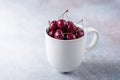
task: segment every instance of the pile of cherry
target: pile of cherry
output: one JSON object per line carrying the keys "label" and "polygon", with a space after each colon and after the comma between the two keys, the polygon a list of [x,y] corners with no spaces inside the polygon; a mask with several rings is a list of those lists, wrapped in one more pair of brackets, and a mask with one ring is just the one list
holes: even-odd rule
{"label": "pile of cherry", "polygon": [[84,32],[81,28],[76,26],[73,22],[68,20],[69,21],[67,21],[63,19],[59,19],[59,20],[56,21],[56,20],[49,22],[49,28],[48,35],[56,39],[65,40],[69,40],[81,38],[83,35],[84,37]]}
{"label": "pile of cherry", "polygon": [[48,35],[54,38],[63,40],[67,40],[76,39],[81,37],[84,36],[84,32],[80,27],[76,27],[73,23],[72,21],[66,21],[62,19],[61,19],[57,21],[54,21],[50,22],[49,30]]}

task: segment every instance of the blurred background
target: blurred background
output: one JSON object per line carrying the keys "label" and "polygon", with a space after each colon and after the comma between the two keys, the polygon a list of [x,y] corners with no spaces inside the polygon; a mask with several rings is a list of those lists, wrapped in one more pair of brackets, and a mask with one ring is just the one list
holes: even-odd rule
{"label": "blurred background", "polygon": [[[119,80],[120,78],[120,24],[120,1],[118,0],[0,0],[0,80]],[[90,52],[86,55],[86,58],[81,65],[78,70],[72,73],[73,74],[64,75],[57,72],[49,66],[47,59],[45,50],[44,37],[44,32],[46,27],[48,27],[48,20],[57,20],[59,17],[66,9],[69,9],[68,17],[74,22],[78,22],[83,18],[85,27],[92,27],[97,29],[100,35],[100,38],[98,43],[96,47]]]}

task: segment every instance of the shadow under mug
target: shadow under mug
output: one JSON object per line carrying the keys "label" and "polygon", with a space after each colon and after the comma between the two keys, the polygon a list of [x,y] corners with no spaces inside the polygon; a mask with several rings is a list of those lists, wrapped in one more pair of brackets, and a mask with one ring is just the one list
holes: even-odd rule
{"label": "shadow under mug", "polygon": [[[98,32],[93,28],[85,28],[83,29],[84,31],[84,36],[80,38],[72,40],[61,40],[50,37],[47,33],[48,33],[48,29],[46,29],[45,36],[46,49],[47,55],[48,60],[51,66],[55,68],[58,72],[70,72],[78,68],[83,60],[84,57],[87,52],[94,48],[95,45],[97,44],[99,36]],[[89,33],[93,33],[93,38],[91,42],[91,43],[86,46],[86,43],[87,37]],[[79,27],[80,27],[80,25],[76,25]]]}

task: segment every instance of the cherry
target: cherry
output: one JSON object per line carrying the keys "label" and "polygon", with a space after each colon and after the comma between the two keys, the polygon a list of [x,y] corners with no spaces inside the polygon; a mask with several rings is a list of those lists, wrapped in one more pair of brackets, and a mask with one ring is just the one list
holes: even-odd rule
{"label": "cherry", "polygon": [[62,29],[63,33],[67,33],[68,26],[66,24],[65,27]]}
{"label": "cherry", "polygon": [[50,30],[48,34],[49,36],[54,37],[54,32],[55,34],[54,30]]}
{"label": "cherry", "polygon": [[58,28],[57,23],[57,21],[52,21],[50,24],[49,28],[51,29],[49,30],[54,30],[54,31]]}
{"label": "cherry", "polygon": [[80,27],[76,27],[76,31],[75,29],[73,33],[74,33],[74,34],[79,31],[79,33],[82,29]]}
{"label": "cherry", "polygon": [[76,38],[80,38],[80,37],[84,36],[84,31],[82,30],[80,31],[79,29],[75,34]]}
{"label": "cherry", "polygon": [[70,34],[67,34],[66,38],[68,39],[66,40],[76,39],[76,36],[72,33],[68,33]]}
{"label": "cherry", "polygon": [[67,21],[66,24],[68,27],[67,32],[71,33],[76,30],[76,28],[72,21]]}
{"label": "cherry", "polygon": [[54,35],[54,38],[58,39],[62,39],[60,40],[64,39],[64,35],[61,29],[57,29]]}
{"label": "cherry", "polygon": [[83,30],[79,27],[76,27],[76,32],[79,31]]}
{"label": "cherry", "polygon": [[58,20],[57,24],[59,29],[64,29],[66,21],[62,19],[61,19],[59,20]]}

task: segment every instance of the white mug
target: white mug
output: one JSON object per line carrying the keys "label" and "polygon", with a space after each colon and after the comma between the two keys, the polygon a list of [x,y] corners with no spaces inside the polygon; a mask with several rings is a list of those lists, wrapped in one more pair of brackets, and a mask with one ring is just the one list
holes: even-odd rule
{"label": "white mug", "polygon": [[[46,29],[45,36],[46,49],[48,61],[49,61],[50,65],[60,72],[70,72],[78,68],[80,65],[84,57],[85,53],[86,53],[92,49],[96,44],[98,41],[99,35],[97,31],[93,28],[84,28],[84,36],[80,38],[72,40],[61,40],[50,37],[47,33],[48,31],[48,29]],[[87,37],[89,33],[93,33],[93,35],[94,33],[93,38],[91,42],[87,47],[86,44]],[[80,25],[76,25],[79,27],[80,27]]]}

